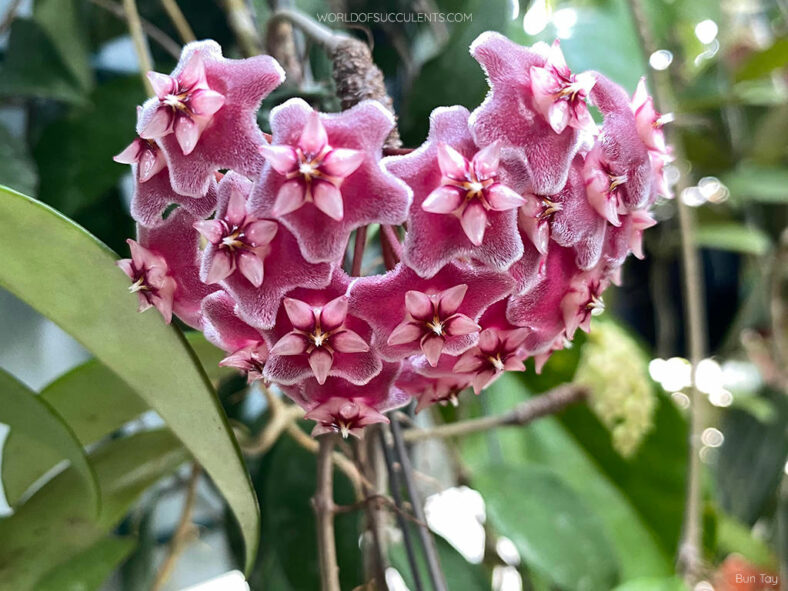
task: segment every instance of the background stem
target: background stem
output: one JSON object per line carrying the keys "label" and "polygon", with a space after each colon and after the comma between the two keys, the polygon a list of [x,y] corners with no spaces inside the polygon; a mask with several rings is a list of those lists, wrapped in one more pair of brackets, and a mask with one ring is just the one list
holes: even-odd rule
{"label": "background stem", "polygon": [[335,436],[331,434],[320,436],[317,466],[317,489],[313,500],[313,504],[316,516],[318,549],[322,591],[340,591],[339,575],[334,532],[334,521],[335,507],[333,499],[333,469],[332,454],[335,444]]}

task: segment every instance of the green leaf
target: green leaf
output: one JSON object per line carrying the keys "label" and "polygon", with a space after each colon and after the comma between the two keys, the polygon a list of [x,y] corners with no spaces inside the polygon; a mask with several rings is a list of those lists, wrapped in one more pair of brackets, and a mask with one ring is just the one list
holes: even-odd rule
{"label": "green leaf", "polygon": [[36,586],[36,591],[98,591],[116,568],[131,554],[137,542],[131,538],[120,538],[110,537],[100,541],[67,562],[47,572]]}
{"label": "green leaf", "polygon": [[93,83],[93,72],[90,62],[90,51],[87,30],[85,19],[86,4],[78,0],[35,0],[33,18],[49,36],[67,68],[83,89],[89,89]]}
{"label": "green leaf", "polygon": [[[441,569],[445,575],[448,588],[454,591],[490,591],[492,582],[492,577],[481,564],[471,564],[447,541],[440,535],[433,533],[437,548]],[[392,564],[399,572],[409,589],[416,589],[404,545],[401,543],[390,547],[389,556]],[[416,555],[421,581],[429,581],[428,572],[423,552],[419,552],[418,537],[418,531],[414,524],[407,525],[412,539],[416,544]]]}
{"label": "green leaf", "polygon": [[511,539],[527,564],[567,591],[590,591],[613,588],[618,578],[618,567],[615,552],[601,520],[592,507],[581,498],[553,471],[543,467],[504,464],[491,466],[474,474],[473,483],[485,499],[488,520],[499,533]]}
{"label": "green leaf", "polygon": [[85,492],[94,512],[100,509],[101,500],[99,488],[96,476],[79,441],[74,433],[63,419],[50,405],[9,374],[0,369],[0,422],[7,424],[10,428],[12,433],[17,432],[24,435],[48,448],[55,457],[68,459],[76,472],[81,476],[83,484],[81,499],[85,498]]}
{"label": "green leaf", "polygon": [[753,79],[765,76],[769,74],[776,69],[783,68],[788,64],[788,38],[784,37],[776,40],[770,47],[753,54],[746,60],[736,73],[736,80],[740,81]]}
{"label": "green leaf", "polygon": [[21,192],[34,195],[37,189],[38,179],[36,168],[23,141],[12,136],[5,126],[0,125],[0,183],[11,187]]}
{"label": "green leaf", "polygon": [[[91,444],[111,433],[149,409],[140,397],[113,372],[96,360],[90,360],[53,381],[42,390],[39,396],[50,404],[63,418],[83,445]],[[10,432],[3,448],[2,475],[7,501],[12,506],[16,504],[28,488],[41,477],[60,460],[60,455],[22,433]],[[224,353],[206,340],[202,333],[194,331],[186,334],[186,339],[198,357],[212,383],[216,386],[223,380],[237,373],[233,368],[219,366],[218,362],[224,357]]]}
{"label": "green leaf", "polygon": [[138,75],[115,78],[98,86],[89,96],[89,103],[74,109],[66,116],[45,127],[33,148],[33,155],[38,165],[40,178],[39,198],[66,215],[73,217],[98,202],[106,192],[116,186],[121,177],[129,171],[128,167],[112,161],[112,155],[121,151],[134,138],[135,106],[146,98]]}
{"label": "green leaf", "polygon": [[766,167],[751,165],[743,165],[723,177],[723,181],[727,186],[731,195],[731,201],[742,205],[751,200],[766,203],[784,204],[788,202],[788,168]]}
{"label": "green leaf", "polygon": [[12,25],[4,61],[0,70],[0,95],[5,97],[16,96],[56,99],[74,103],[83,103],[85,98],[79,83],[61,57],[51,38],[41,25],[31,19],[16,19]]}
{"label": "green leaf", "polygon": [[165,325],[156,313],[138,314],[136,298],[128,292],[127,277],[115,266],[116,256],[86,231],[43,204],[15,192],[0,189],[0,217],[4,226],[0,236],[0,285],[61,326],[131,387],[159,414],[211,477],[230,505],[242,529],[246,545],[247,568],[255,555],[259,529],[259,508],[240,450],[214,392],[196,357],[177,328]]}
{"label": "green leaf", "polygon": [[505,25],[510,9],[507,2],[499,0],[465,0],[461,3],[453,3],[452,12],[473,14],[471,20],[453,25],[450,39],[439,54],[425,63],[419,74],[414,80],[401,114],[400,127],[406,144],[417,145],[427,136],[430,112],[438,106],[460,104],[472,109],[480,104],[488,91],[488,86],[480,66],[469,54],[470,45],[478,35],[487,30],[501,30]]}
{"label": "green leaf", "polygon": [[97,475],[103,501],[100,515],[97,519],[81,502],[81,479],[73,469],[68,469],[49,482],[11,516],[0,521],[0,578],[5,588],[20,591],[38,589],[37,584],[47,571],[65,564],[101,541],[122,518],[144,490],[187,460],[188,454],[178,440],[165,430],[157,430],[110,441],[89,455]]}
{"label": "green leaf", "polygon": [[737,252],[759,256],[768,252],[771,246],[771,242],[769,236],[761,230],[755,227],[748,227],[735,222],[717,223],[701,225],[696,229],[695,244],[701,247]]}
{"label": "green leaf", "polygon": [[[95,360],[91,360],[58,378],[41,391],[39,399],[50,405],[65,421],[83,446],[91,444],[138,416],[149,408],[130,387],[105,366]],[[8,503],[14,507],[29,487],[57,463],[61,456],[56,451],[35,444],[34,434],[19,433],[12,430],[7,439],[3,451],[2,478]]]}

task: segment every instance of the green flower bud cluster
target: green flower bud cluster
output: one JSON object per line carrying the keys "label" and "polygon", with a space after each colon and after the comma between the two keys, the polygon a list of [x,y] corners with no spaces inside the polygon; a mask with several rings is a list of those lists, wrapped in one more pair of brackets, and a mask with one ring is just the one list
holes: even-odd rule
{"label": "green flower bud cluster", "polygon": [[652,427],[652,419],[656,401],[648,371],[647,360],[636,342],[622,328],[611,322],[597,322],[584,345],[575,378],[576,382],[586,386],[591,390],[590,407],[611,432],[613,447],[624,457],[631,457],[637,450],[644,437]]}

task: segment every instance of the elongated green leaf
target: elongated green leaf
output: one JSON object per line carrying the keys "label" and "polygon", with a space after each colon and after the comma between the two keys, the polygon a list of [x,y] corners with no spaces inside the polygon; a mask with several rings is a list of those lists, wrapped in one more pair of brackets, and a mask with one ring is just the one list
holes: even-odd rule
{"label": "elongated green leaf", "polygon": [[614,550],[601,520],[591,506],[587,505],[558,475],[545,467],[502,464],[497,464],[477,472],[472,482],[485,499],[488,519],[496,531],[511,539],[528,565],[567,591],[592,591],[613,588],[618,578],[618,566]]}
{"label": "elongated green leaf", "polygon": [[716,249],[752,254],[757,256],[765,254],[770,249],[770,239],[762,230],[752,227],[747,227],[738,223],[731,222],[727,223],[720,223],[700,225],[696,232],[695,241],[698,246]]}
{"label": "elongated green leaf", "polygon": [[745,204],[749,201],[754,201],[766,203],[785,204],[788,200],[788,169],[784,168],[749,165],[739,167],[722,178],[730,190],[731,201],[738,204]]}
{"label": "elongated green leaf", "polygon": [[[95,360],[91,360],[54,380],[40,392],[40,397],[52,406],[70,427],[83,445],[93,444],[150,408],[130,387],[104,365]],[[14,506],[31,486],[61,459],[61,455],[48,447],[38,444],[35,439],[20,432],[12,431],[3,446],[2,478],[8,503]],[[199,358],[209,378],[216,386],[222,380],[234,374],[236,370],[217,365],[225,354],[208,342],[200,332],[190,332],[185,337]]]}
{"label": "elongated green leaf", "polygon": [[91,454],[90,459],[97,475],[103,501],[100,515],[96,519],[91,511],[87,511],[80,499],[81,484],[79,475],[71,468],[56,477],[35,494],[11,516],[0,521],[0,579],[3,588],[24,591],[35,588],[47,571],[65,564],[99,542],[124,515],[143,491],[163,476],[171,472],[188,458],[186,450],[172,434],[165,430],[158,430],[111,441]]}
{"label": "elongated green leaf", "polygon": [[175,327],[165,325],[156,313],[137,314],[135,297],[127,293],[127,279],[115,265],[116,256],[86,231],[45,205],[8,189],[1,189],[0,198],[0,284],[65,329],[130,386],[157,411],[211,477],[233,510],[244,534],[248,568],[255,556],[259,529],[259,511],[255,495],[237,443],[208,379],[182,335]]}
{"label": "elongated green leaf", "polygon": [[[38,398],[50,405],[64,420],[82,445],[91,444],[148,409],[146,405],[133,390],[105,366],[95,360],[91,360],[58,378],[42,390]],[[30,486],[58,462],[61,457],[59,451],[40,446],[35,444],[35,433],[24,433],[12,429],[3,448],[2,478],[8,503],[12,506],[16,505]]]}
{"label": "elongated green leaf", "polygon": [[134,549],[136,542],[131,538],[117,538],[111,537],[98,542],[66,563],[57,567],[46,573],[36,586],[37,591],[98,591],[118,565],[125,560]]}
{"label": "elongated green leaf", "polygon": [[95,474],[84,452],[80,442],[64,420],[48,403],[10,375],[0,369],[0,421],[10,426],[12,433],[16,432],[36,441],[51,452],[58,459],[68,459],[75,470],[82,478],[85,489],[88,493],[87,498],[92,504],[94,512],[100,508],[100,494]]}

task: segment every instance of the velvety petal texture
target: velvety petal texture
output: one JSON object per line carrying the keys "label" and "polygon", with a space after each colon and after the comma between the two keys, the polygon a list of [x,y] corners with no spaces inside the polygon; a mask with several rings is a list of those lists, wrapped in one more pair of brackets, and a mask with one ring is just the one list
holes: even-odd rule
{"label": "velvety petal texture", "polygon": [[[538,373],[552,353],[570,345],[577,330],[590,331],[592,318],[604,312],[603,290],[620,282],[622,266],[630,253],[644,258],[643,232],[656,223],[650,209],[659,195],[671,195],[664,170],[673,157],[662,130],[671,117],[658,113],[642,79],[632,96],[600,73],[572,71],[558,43],[522,47],[491,31],[478,37],[469,50],[483,68],[491,87],[485,101],[472,112],[461,106],[441,106],[431,113],[427,140],[415,149],[392,149],[386,144],[396,119],[381,103],[368,99],[341,113],[319,113],[300,97],[270,105],[270,136],[258,129],[257,112],[263,99],[284,80],[283,71],[270,56],[227,60],[213,40],[188,44],[172,74],[148,73],[155,94],[138,110],[137,138],[114,159],[132,167],[134,186],[130,212],[138,224],[138,240],[129,240],[131,256],[118,262],[142,311],[154,306],[168,323],[174,314],[227,353],[220,363],[283,393],[304,409],[316,436],[329,433],[360,437],[367,425],[389,422],[386,412],[414,401],[416,413],[435,405],[460,404],[463,391],[482,392],[508,371],[522,372],[532,356]],[[592,119],[590,104],[602,114],[601,126]],[[369,268],[382,269],[387,272],[364,276]]]}
{"label": "velvety petal texture", "polygon": [[272,110],[271,123],[273,138],[270,147],[262,150],[266,163],[253,191],[252,209],[259,216],[275,216],[296,237],[304,259],[313,263],[335,263],[342,260],[351,230],[372,223],[399,225],[406,220],[412,193],[406,184],[384,169],[381,163],[383,143],[394,125],[393,116],[377,101],[364,101],[349,110],[336,114],[318,114],[302,99],[292,99]]}
{"label": "velvety petal texture", "polygon": [[[494,32],[485,32],[471,44],[471,54],[481,65],[488,79],[491,89],[485,101],[471,114],[471,126],[476,142],[483,146],[499,141],[503,143],[503,153],[508,152],[521,161],[530,178],[530,189],[533,193],[547,195],[558,193],[565,184],[571,162],[580,145],[579,131],[576,127],[567,125],[570,118],[577,120],[577,114],[570,115],[568,110],[560,115],[560,124],[557,117],[545,116],[548,110],[540,99],[549,94],[552,82],[558,78],[549,62],[550,50],[523,47]],[[583,115],[582,128],[590,127]],[[547,77],[547,81],[540,79],[541,72]],[[548,97],[547,102],[553,104],[553,99]],[[579,94],[575,101],[580,105]],[[584,83],[586,89],[590,83]]]}
{"label": "velvety petal texture", "polygon": [[475,145],[468,127],[468,111],[463,107],[437,108],[431,115],[429,137],[421,147],[408,155],[388,157],[384,161],[386,168],[410,186],[414,195],[404,247],[404,262],[422,277],[431,277],[450,261],[460,258],[470,258],[497,270],[507,270],[523,253],[523,245],[517,230],[517,208],[525,200],[508,185],[522,185],[522,180],[512,180],[500,164],[499,144],[492,145],[492,149],[482,150]]}
{"label": "velvety petal texture", "polygon": [[141,137],[156,139],[164,150],[173,189],[180,194],[198,197],[206,194],[215,170],[230,169],[248,176],[258,175],[264,161],[258,148],[266,142],[257,124],[256,115],[262,100],[285,79],[284,71],[271,56],[256,56],[241,60],[225,59],[218,44],[213,41],[197,41],[184,46],[179,63],[170,76],[158,75],[152,78],[157,95],[144,103],[136,128]]}

